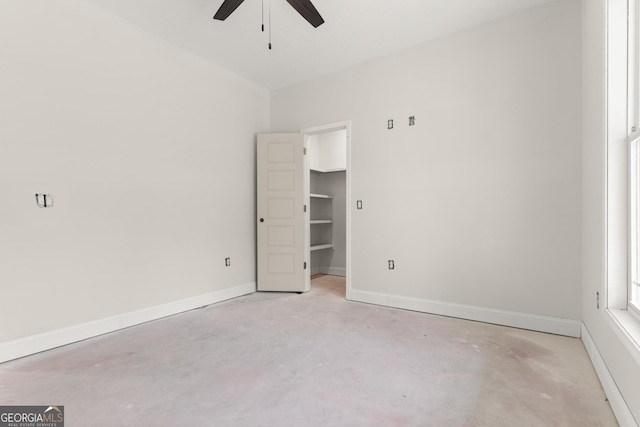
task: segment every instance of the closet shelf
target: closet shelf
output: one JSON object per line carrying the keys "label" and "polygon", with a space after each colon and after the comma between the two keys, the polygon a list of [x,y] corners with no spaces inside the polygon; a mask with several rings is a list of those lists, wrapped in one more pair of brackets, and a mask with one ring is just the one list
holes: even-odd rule
{"label": "closet shelf", "polygon": [[310,171],[316,173],[325,173],[340,172],[344,172],[346,171],[346,167],[341,167],[339,168],[322,169],[314,168],[310,168]]}
{"label": "closet shelf", "polygon": [[312,245],[310,248],[311,251],[314,251],[326,249],[331,249],[333,248],[333,244],[319,244],[317,245]]}
{"label": "closet shelf", "polygon": [[312,220],[311,219],[310,224],[330,224],[334,221],[330,220]]}
{"label": "closet shelf", "polygon": [[310,194],[310,197],[313,198],[330,199],[334,198],[333,197],[329,195],[323,194]]}

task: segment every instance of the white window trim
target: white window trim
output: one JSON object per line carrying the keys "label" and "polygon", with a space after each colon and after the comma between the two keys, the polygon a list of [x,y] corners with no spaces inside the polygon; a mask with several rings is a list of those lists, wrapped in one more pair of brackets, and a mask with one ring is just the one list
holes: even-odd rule
{"label": "white window trim", "polygon": [[629,351],[636,363],[640,363],[640,334],[640,323],[628,310],[612,309],[607,309],[605,312],[605,318],[615,333],[620,339],[623,344]]}
{"label": "white window trim", "polygon": [[640,134],[634,131],[629,137],[629,149],[628,153],[629,165],[629,182],[628,186],[629,192],[629,223],[628,227],[629,239],[629,255],[628,259],[629,269],[628,277],[629,275],[627,294],[627,305],[625,308],[640,322],[640,307],[638,307],[638,289],[640,281],[640,203],[638,183],[640,183]]}
{"label": "white window trim", "polygon": [[629,306],[628,307],[629,312],[632,316],[636,318],[636,319],[640,324],[640,306],[634,302],[630,302]]}
{"label": "white window trim", "polygon": [[[640,174],[640,151],[640,143],[636,142],[640,136],[639,129],[631,130],[636,124],[640,99],[635,96],[630,98],[629,91],[637,86],[638,58],[629,56],[629,47],[628,13],[627,0],[607,0],[606,57],[607,68],[606,75],[606,125],[607,129],[606,142],[606,270],[605,307],[604,314],[607,321],[636,360],[640,364],[640,317],[630,302],[631,293],[637,290],[631,282],[635,276],[640,282],[633,269],[637,267],[640,274],[640,265],[636,266],[632,257],[633,245],[640,244],[640,236],[633,235],[635,228],[634,218],[637,213],[640,217],[640,203],[636,209],[636,197],[631,191],[631,182],[635,173]],[[626,78],[633,74],[633,79]]]}
{"label": "white window trim", "polygon": [[627,308],[631,260],[629,236],[630,226],[629,197],[630,193],[628,189],[630,180],[629,161],[629,148],[627,126],[628,119],[627,98],[627,25],[620,25],[627,22],[627,0],[609,0],[607,4],[606,81],[606,232],[606,274],[605,305],[607,309],[622,310]]}
{"label": "white window trim", "polygon": [[640,322],[640,190],[637,186],[640,181],[640,0],[628,0],[627,39],[627,128],[628,137],[630,173],[629,184],[630,222],[629,226],[630,238],[629,278],[627,310]]}

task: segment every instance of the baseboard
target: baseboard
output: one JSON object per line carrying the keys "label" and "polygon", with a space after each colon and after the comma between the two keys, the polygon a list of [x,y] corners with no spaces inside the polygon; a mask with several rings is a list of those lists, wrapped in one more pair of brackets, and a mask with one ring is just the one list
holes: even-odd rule
{"label": "baseboard", "polygon": [[579,338],[581,333],[581,321],[566,319],[486,308],[413,298],[403,297],[355,290],[351,289],[350,300],[360,302],[440,315],[494,324]]}
{"label": "baseboard", "polygon": [[256,282],[246,284],[206,294],[175,301],[168,303],[115,316],[51,331],[10,341],[0,344],[0,363],[37,353],[104,334],[194,309],[255,292],[256,288]]}
{"label": "baseboard", "polygon": [[639,427],[618,388],[605,363],[596,345],[584,324],[582,324],[581,329],[582,340],[596,372],[611,407],[618,422],[621,427]]}
{"label": "baseboard", "polygon": [[333,267],[327,266],[315,266],[311,268],[311,275],[322,274],[346,277],[346,268]]}

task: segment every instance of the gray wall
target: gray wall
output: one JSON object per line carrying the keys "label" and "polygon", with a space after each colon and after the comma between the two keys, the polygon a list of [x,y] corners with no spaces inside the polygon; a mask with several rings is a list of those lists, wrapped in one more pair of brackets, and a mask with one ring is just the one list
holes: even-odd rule
{"label": "gray wall", "polygon": [[[328,250],[316,251],[311,253],[311,274],[323,273],[344,276],[346,275],[346,172],[315,173],[311,172],[311,193],[327,194],[333,196],[332,203],[332,217],[333,223],[331,227],[332,239],[334,246],[333,250]],[[324,200],[318,203],[326,203]],[[321,225],[315,227],[327,227]],[[313,207],[313,199],[311,202]]]}
{"label": "gray wall", "polygon": [[[0,343],[255,282],[255,133],[268,130],[269,98],[268,91],[154,37],[86,3],[72,0],[46,1],[0,1],[0,236]],[[37,209],[34,193],[52,193],[56,205],[50,209]],[[224,257],[232,257],[232,267],[224,267]]]}
{"label": "gray wall", "polygon": [[[271,131],[289,131],[344,120],[352,120],[352,200],[363,200],[363,211],[352,206],[352,289],[373,293],[577,320],[581,318],[581,165],[580,158],[581,100],[581,3],[577,0],[556,2],[372,61],[271,92]],[[396,129],[387,131],[387,119],[396,119]],[[416,126],[408,127],[407,116],[416,115]],[[395,259],[396,269],[389,272],[386,263]]]}

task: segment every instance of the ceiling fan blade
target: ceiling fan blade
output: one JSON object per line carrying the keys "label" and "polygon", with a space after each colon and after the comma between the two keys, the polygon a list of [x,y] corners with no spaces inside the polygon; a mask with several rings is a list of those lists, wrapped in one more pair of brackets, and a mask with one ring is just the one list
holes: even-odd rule
{"label": "ceiling fan blade", "polygon": [[244,0],[224,0],[224,1],[212,19],[220,20],[224,21],[240,4],[242,4]]}
{"label": "ceiling fan blade", "polygon": [[325,22],[310,0],[287,0],[289,4],[301,14],[312,26],[316,28]]}

